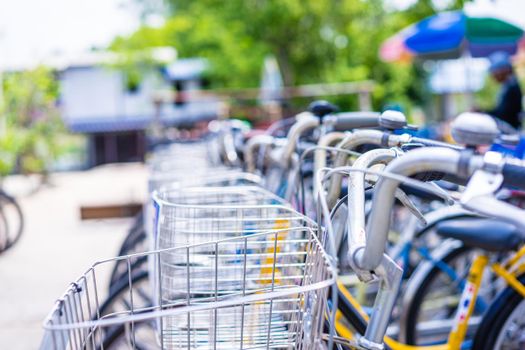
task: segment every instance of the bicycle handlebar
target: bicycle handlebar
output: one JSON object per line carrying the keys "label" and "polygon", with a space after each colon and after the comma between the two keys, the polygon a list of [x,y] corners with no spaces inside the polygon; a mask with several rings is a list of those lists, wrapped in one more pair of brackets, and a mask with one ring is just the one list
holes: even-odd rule
{"label": "bicycle handlebar", "polygon": [[[477,170],[484,169],[485,163],[483,156],[463,153],[456,150],[445,148],[430,147],[426,148],[416,149],[394,160],[385,168],[385,172],[407,176],[411,176],[418,173],[436,171],[465,178],[471,177]],[[356,254],[353,258],[360,269],[372,271],[380,264],[384,251],[390,223],[385,217],[389,217],[394,201],[394,194],[401,181],[385,177],[381,177],[375,188],[372,201],[372,209],[366,229],[367,235],[366,243]],[[483,208],[475,204],[476,209],[486,215],[500,217],[521,227],[525,227],[525,221],[521,210],[485,196],[485,203],[491,202],[491,206]],[[503,184],[515,186],[519,188],[525,188],[525,163],[503,159],[500,169],[503,180]],[[471,204],[470,209],[474,207],[474,201],[467,204]],[[522,214],[516,217],[517,211]]]}
{"label": "bicycle handlebar", "polygon": [[[377,183],[373,193],[372,208],[367,226],[366,227],[367,237],[366,244],[358,251],[356,251],[357,255],[353,257],[358,267],[364,270],[373,270],[378,266],[382,259],[387,238],[390,222],[384,218],[389,217],[394,201],[395,192],[400,183],[399,181],[384,177],[381,177]],[[413,150],[391,162],[385,169],[386,172],[400,175],[409,176],[422,172],[433,171],[438,171],[450,174],[457,174],[460,155],[458,151],[445,148],[422,148]]]}
{"label": "bicycle handlebar", "polygon": [[412,137],[410,142],[417,143],[418,143],[428,147],[437,147],[448,148],[457,150],[461,150],[464,149],[463,147],[440,141],[417,137]]}
{"label": "bicycle handlebar", "polygon": [[[382,145],[386,147],[392,147],[398,145],[404,141],[407,142],[410,136],[406,135],[400,135],[388,134],[379,130],[374,130],[367,129],[363,130],[356,130],[340,142],[337,147],[349,150],[352,150],[361,145],[366,144]],[[343,176],[340,174],[334,174],[329,184],[327,198],[327,202],[330,207],[334,205],[339,197]],[[347,162],[348,155],[344,153],[337,153],[333,166],[335,168],[345,166]]]}
{"label": "bicycle handlebar", "polygon": [[[346,112],[334,114],[324,117],[323,124],[330,126],[337,131],[344,131],[357,128],[377,127],[379,126],[380,114],[376,112]],[[283,165],[287,165],[289,162],[295,150],[296,145],[301,135],[308,131],[321,125],[320,117],[316,117],[309,113],[301,113],[296,118],[296,122],[291,128],[287,136],[288,142],[282,154],[282,159]]]}
{"label": "bicycle handlebar", "polygon": [[503,166],[502,170],[502,174],[504,178],[503,183],[504,186],[517,188],[525,191],[525,167],[522,162],[522,164],[515,164],[510,162],[506,162]]}
{"label": "bicycle handlebar", "polygon": [[256,151],[263,147],[272,145],[274,142],[274,138],[269,135],[256,135],[248,140],[244,148],[243,152],[243,156],[245,164],[246,171],[249,172],[254,173],[256,169]]}
{"label": "bicycle handlebar", "polygon": [[[362,144],[370,144],[387,147],[391,147],[398,146],[409,143],[417,143],[432,147],[438,147],[455,150],[462,150],[462,147],[438,141],[422,138],[412,137],[407,134],[398,135],[385,132],[378,130],[357,130],[348,136],[337,146],[342,148],[351,150]],[[329,206],[333,206],[339,196],[343,176],[340,174],[334,174],[329,185],[327,200]],[[334,167],[340,167],[346,165],[348,155],[341,153],[336,156]]]}
{"label": "bicycle handlebar", "polygon": [[295,148],[299,139],[301,135],[307,131],[317,127],[320,123],[319,118],[316,117],[309,113],[300,113],[296,118],[296,122],[291,128],[287,136],[287,142],[282,154],[281,162],[284,167],[288,166],[295,151]]}
{"label": "bicycle handlebar", "polygon": [[380,117],[380,113],[374,112],[346,112],[342,113],[339,113],[328,116],[324,119],[324,124],[331,125],[334,131],[346,131],[358,128],[373,128],[379,126]]}

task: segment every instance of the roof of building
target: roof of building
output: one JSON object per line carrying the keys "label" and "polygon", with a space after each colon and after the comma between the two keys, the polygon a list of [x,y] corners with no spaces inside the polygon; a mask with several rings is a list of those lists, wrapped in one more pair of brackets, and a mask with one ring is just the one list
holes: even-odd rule
{"label": "roof of building", "polygon": [[[65,120],[66,125],[71,132],[78,133],[103,133],[146,130],[155,119],[150,116],[136,116],[134,117],[115,117],[77,118]],[[161,123],[166,126],[178,126],[189,125],[201,121],[213,120],[217,117],[219,106],[217,102],[208,102],[204,103],[191,103],[178,107],[171,113],[161,116]]]}

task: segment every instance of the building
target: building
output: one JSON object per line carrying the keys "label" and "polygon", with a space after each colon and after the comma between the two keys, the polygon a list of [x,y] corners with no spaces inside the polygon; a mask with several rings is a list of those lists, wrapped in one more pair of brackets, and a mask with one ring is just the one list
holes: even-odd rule
{"label": "building", "polygon": [[[58,72],[61,91],[60,104],[65,124],[71,132],[87,135],[88,167],[115,162],[142,161],[147,150],[146,131],[155,121],[163,126],[177,126],[204,119],[209,120],[216,118],[218,104],[212,100],[201,102],[184,101],[181,97],[187,90],[197,90],[201,88],[201,76],[206,66],[205,60],[197,59],[180,59],[156,69],[152,68],[141,76],[140,81],[130,82],[125,71],[111,67],[112,56],[107,54],[92,54],[83,59],[64,65]],[[154,97],[158,91],[171,91],[176,88],[179,97],[173,103],[155,104]]]}

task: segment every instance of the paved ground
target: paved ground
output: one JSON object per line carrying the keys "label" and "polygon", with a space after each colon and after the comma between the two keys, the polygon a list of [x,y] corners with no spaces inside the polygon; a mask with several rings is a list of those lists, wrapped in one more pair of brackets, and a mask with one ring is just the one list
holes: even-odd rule
{"label": "paved ground", "polygon": [[[96,260],[114,256],[125,233],[131,222],[131,219],[118,219],[83,222],[79,219],[79,205],[114,204],[142,201],[145,197],[146,185],[146,171],[143,166],[136,164],[106,166],[86,172],[53,174],[51,182],[53,186],[48,186],[31,195],[26,194],[19,198],[26,220],[26,229],[20,242],[10,251],[0,256],[0,349],[37,349],[42,335],[42,322],[55,301],[63,292],[69,283],[81,274]],[[6,180],[6,188],[21,194],[29,181],[15,178]]]}

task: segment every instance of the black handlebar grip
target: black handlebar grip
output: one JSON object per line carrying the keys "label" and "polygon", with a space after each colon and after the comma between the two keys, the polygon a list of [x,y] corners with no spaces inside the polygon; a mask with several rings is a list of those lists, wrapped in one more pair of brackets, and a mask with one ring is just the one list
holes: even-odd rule
{"label": "black handlebar grip", "polygon": [[379,126],[380,114],[375,112],[347,112],[343,113],[339,113],[334,115],[334,122],[333,127],[335,131],[345,131],[357,128],[375,128]]}
{"label": "black handlebar grip", "polygon": [[428,139],[416,137],[414,137],[410,140],[414,143],[419,143],[425,146],[430,147],[440,147],[452,149],[456,150],[460,150],[464,149],[463,147],[456,145],[451,144],[444,142]]}
{"label": "black handlebar grip", "polygon": [[503,166],[502,173],[504,177],[503,182],[504,187],[513,187],[525,191],[525,166],[509,163],[507,163]]}

